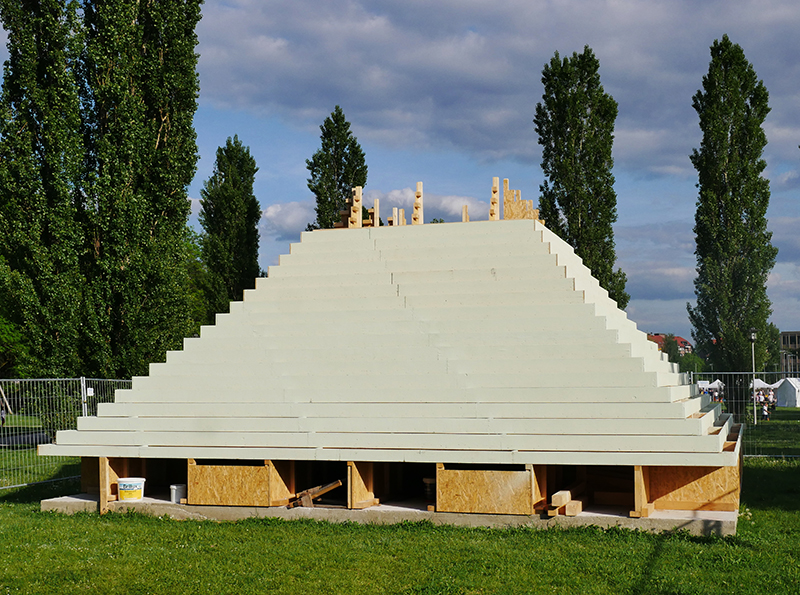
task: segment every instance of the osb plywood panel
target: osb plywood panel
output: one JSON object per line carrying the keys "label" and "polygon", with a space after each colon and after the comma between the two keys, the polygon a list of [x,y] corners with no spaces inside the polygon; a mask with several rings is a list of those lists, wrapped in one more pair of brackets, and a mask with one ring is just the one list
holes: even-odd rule
{"label": "osb plywood panel", "polygon": [[258,506],[270,506],[269,490],[270,468],[266,463],[259,466],[233,466],[199,465],[190,460],[188,467],[188,503],[195,505]]}
{"label": "osb plywood panel", "polygon": [[738,510],[739,505],[741,472],[738,466],[728,467],[650,467],[650,499],[657,509],[692,510]]}
{"label": "osb plywood panel", "polygon": [[436,481],[437,493],[436,510],[443,512],[498,514],[533,514],[533,500],[531,471],[462,470],[451,470],[440,468],[437,471]]}

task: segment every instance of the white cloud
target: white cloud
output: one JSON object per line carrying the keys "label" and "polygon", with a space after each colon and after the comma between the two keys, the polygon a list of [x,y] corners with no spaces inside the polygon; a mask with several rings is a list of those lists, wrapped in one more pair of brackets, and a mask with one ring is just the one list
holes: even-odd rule
{"label": "white cloud", "polygon": [[203,98],[213,103],[283,117],[300,124],[319,123],[337,103],[342,105],[361,140],[405,146],[456,148],[484,159],[539,159],[531,121],[541,93],[540,70],[557,49],[563,57],[590,44],[600,61],[603,84],[621,105],[615,150],[618,167],[643,168],[655,175],[689,174],[688,153],[698,144],[697,117],[690,103],[709,65],[709,45],[725,31],[740,44],[771,92],[773,110],[768,120],[773,152],[779,160],[795,156],[796,141],[790,142],[800,115],[796,94],[799,13],[793,0],[725,2],[619,0],[603,3],[575,0],[556,3],[518,0],[500,3],[486,1],[392,2],[385,0],[348,0],[331,4],[307,0],[278,0],[266,4],[247,0],[207,1],[199,28]]}
{"label": "white cloud", "polygon": [[262,239],[285,242],[286,241],[299,241],[300,235],[307,225],[315,220],[315,213],[313,201],[296,201],[292,202],[270,204],[262,213],[262,219],[260,224]]}

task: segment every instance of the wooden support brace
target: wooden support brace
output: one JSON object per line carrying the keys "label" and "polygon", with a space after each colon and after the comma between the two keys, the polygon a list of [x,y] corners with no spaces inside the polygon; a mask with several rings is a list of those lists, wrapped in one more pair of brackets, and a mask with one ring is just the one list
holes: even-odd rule
{"label": "wooden support brace", "polygon": [[379,504],[379,499],[374,496],[374,463],[368,462],[353,462],[351,461],[347,463],[348,467],[347,503],[349,509],[362,509]]}
{"label": "wooden support brace", "polygon": [[423,206],[423,182],[417,182],[415,195],[415,199],[412,216],[412,225],[420,225],[424,223]]}
{"label": "wooden support brace", "polygon": [[653,510],[653,505],[650,501],[650,487],[649,468],[645,466],[637,466],[634,467],[634,510],[630,511],[630,516],[635,518],[648,517]]}
{"label": "wooden support brace", "polygon": [[372,224],[371,222],[372,227],[380,227],[380,216],[379,199],[376,198],[374,201],[374,205],[372,209],[369,210],[370,216],[371,214]]}
{"label": "wooden support brace", "polygon": [[293,508],[298,506],[309,507],[314,507],[313,500],[318,498],[334,489],[343,485],[342,480],[337,480],[328,484],[315,487],[298,493],[293,500],[288,503],[287,508]]}

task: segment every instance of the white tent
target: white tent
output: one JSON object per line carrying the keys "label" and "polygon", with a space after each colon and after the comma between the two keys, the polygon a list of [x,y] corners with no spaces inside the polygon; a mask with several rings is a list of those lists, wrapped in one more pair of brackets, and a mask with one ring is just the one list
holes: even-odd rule
{"label": "white tent", "polygon": [[700,380],[697,384],[700,390],[712,391],[716,392],[720,391],[724,388],[724,384],[718,379],[712,382]]}
{"label": "white tent", "polygon": [[[755,382],[755,389],[758,390],[762,390],[766,389],[773,388],[773,385],[771,385],[756,377]],[[753,383],[751,380],[750,386],[751,390],[753,387]]]}
{"label": "white tent", "polygon": [[784,378],[779,384],[775,392],[778,407],[800,407],[800,378]]}

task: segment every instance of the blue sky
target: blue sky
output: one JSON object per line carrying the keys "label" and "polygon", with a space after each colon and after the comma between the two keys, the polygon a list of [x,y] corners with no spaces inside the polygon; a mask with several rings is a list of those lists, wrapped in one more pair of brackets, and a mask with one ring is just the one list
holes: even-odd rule
{"label": "blue sky", "polygon": [[340,104],[365,152],[369,169],[366,203],[380,196],[382,209],[411,204],[416,181],[425,183],[425,216],[460,221],[461,204],[469,204],[472,219],[486,217],[492,177],[508,178],[524,197],[537,203],[542,176],[537,141],[532,122],[536,103],[542,98],[541,69],[557,50],[563,57],[590,45],[599,60],[602,83],[619,104],[614,151],[619,220],[615,227],[619,266],[627,273],[631,301],[627,313],[642,330],[692,336],[685,305],[693,300],[695,175],[688,156],[700,143],[698,119],[690,104],[709,66],[709,46],[726,32],[744,51],[769,90],[772,110],[764,126],[770,141],[765,153],[772,192],[768,224],[780,252],[767,289],[775,310],[771,319],[783,330],[800,330],[800,207],[798,202],[800,145],[800,6],[796,1],[672,0],[446,0],[430,1],[206,0],[198,30],[201,92],[196,120],[200,158],[197,175],[190,188],[195,220],[202,184],[211,174],[216,148],[236,133],[249,146],[259,168],[255,189],[263,210],[261,225],[261,267],[274,263],[313,218],[313,198],[307,188],[305,162],[319,146],[319,124]]}

